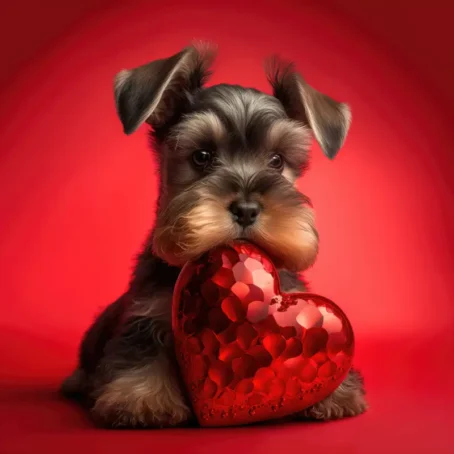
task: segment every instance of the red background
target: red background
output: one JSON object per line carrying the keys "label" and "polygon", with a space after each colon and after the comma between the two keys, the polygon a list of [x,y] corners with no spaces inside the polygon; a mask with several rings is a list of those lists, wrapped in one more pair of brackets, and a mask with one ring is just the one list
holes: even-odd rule
{"label": "red background", "polygon": [[[198,452],[271,452],[284,448],[289,452],[430,453],[454,452],[454,438],[448,429],[452,424],[454,353],[454,202],[454,155],[452,141],[452,108],[454,100],[454,41],[452,31],[453,7],[436,0],[422,6],[404,0],[248,1],[215,2],[170,0],[165,2],[89,0],[70,1],[16,1],[2,6],[0,29],[1,66],[0,79],[0,281],[1,287],[0,346],[0,453],[57,452],[123,452],[130,449]],[[314,290],[335,300],[349,316],[357,336],[357,365],[364,371],[372,409],[359,418],[326,424],[296,424],[238,429],[135,432],[110,432],[94,429],[81,411],[54,394],[58,382],[74,367],[78,340],[97,311],[124,291],[135,254],[153,220],[156,184],[144,127],[131,137],[124,136],[114,110],[111,79],[118,70],[170,55],[194,38],[207,38],[219,43],[220,51],[212,83],[231,82],[269,90],[261,66],[264,57],[275,52],[294,60],[313,86],[352,105],[353,122],[350,135],[338,158],[330,163],[314,145],[312,169],[300,184],[316,205],[322,248],[317,265],[307,274]]]}

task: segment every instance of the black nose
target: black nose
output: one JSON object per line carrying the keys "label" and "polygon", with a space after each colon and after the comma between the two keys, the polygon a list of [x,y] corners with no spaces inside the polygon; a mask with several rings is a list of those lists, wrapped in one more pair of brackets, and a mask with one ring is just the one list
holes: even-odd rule
{"label": "black nose", "polygon": [[243,227],[246,227],[253,224],[256,220],[260,212],[260,206],[257,202],[249,201],[234,201],[230,206],[230,211],[232,214],[234,219],[237,223]]}

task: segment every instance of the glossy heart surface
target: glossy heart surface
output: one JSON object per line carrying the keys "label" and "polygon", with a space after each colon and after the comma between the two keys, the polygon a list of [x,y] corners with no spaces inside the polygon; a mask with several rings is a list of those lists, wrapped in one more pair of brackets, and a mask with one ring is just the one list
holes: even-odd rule
{"label": "glossy heart surface", "polygon": [[175,287],[172,319],[177,357],[182,377],[196,416],[201,426],[224,426],[248,424],[294,414],[322,400],[338,387],[350,369],[354,350],[354,336],[349,320],[339,307],[327,298],[311,293],[281,293],[278,273],[270,260],[260,249],[249,243],[239,242],[229,246],[216,248],[199,259],[184,266]]}

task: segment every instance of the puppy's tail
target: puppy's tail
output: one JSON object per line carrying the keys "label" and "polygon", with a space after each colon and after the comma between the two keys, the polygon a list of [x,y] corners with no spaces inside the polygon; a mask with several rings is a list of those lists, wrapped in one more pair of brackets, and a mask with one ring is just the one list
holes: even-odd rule
{"label": "puppy's tail", "polygon": [[85,394],[86,384],[87,381],[85,372],[79,368],[74,371],[71,375],[64,380],[60,388],[60,393],[65,397],[70,399],[74,399],[78,400]]}

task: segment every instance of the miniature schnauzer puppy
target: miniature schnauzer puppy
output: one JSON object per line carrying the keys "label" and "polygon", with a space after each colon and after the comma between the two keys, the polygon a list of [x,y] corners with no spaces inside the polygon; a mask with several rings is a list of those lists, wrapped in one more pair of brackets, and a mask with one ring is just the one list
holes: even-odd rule
{"label": "miniature schnauzer puppy", "polygon": [[[159,427],[186,424],[194,419],[180,384],[173,350],[170,318],[173,288],[182,265],[214,247],[240,239],[250,240],[266,251],[279,269],[283,290],[288,292],[305,290],[305,283],[296,275],[314,263],[318,249],[318,238],[309,199],[299,192],[295,184],[306,168],[311,135],[315,137],[325,155],[332,159],[344,143],[351,120],[349,107],[313,89],[296,71],[293,65],[274,58],[268,61],[267,74],[274,95],[235,85],[221,84],[205,88],[215,54],[213,45],[194,44],[173,55],[130,70],[123,70],[116,76],[114,89],[117,111],[126,134],[131,134],[145,122],[151,125],[151,136],[160,171],[160,188],[155,225],[146,241],[125,294],[105,309],[85,334],[81,345],[78,368],[62,385],[64,395],[78,398],[89,405],[94,418],[99,424],[110,427]],[[343,383],[329,397],[299,414],[300,418],[326,420],[361,414],[366,408],[362,376],[352,369]]]}

